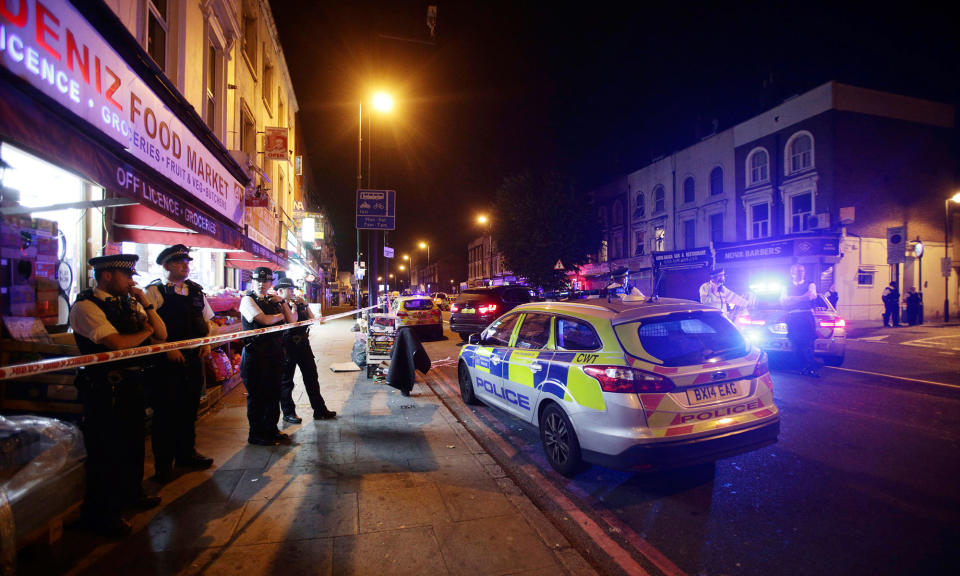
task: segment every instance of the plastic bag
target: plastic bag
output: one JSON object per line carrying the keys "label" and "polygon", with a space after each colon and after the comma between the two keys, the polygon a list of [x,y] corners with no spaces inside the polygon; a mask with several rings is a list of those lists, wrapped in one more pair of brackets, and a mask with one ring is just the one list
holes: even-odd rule
{"label": "plastic bag", "polygon": [[234,369],[230,359],[226,353],[221,349],[217,349],[212,351],[206,359],[207,364],[215,376],[216,381],[222,381],[231,377],[234,373]]}
{"label": "plastic bag", "polygon": [[358,366],[362,366],[366,365],[366,345],[358,339],[354,343],[351,356],[352,361]]}

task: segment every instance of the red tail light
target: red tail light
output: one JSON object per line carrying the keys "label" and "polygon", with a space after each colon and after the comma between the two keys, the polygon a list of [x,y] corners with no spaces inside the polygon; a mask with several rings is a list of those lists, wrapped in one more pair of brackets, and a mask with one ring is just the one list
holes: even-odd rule
{"label": "red tail light", "polygon": [[451,312],[458,312],[460,311],[460,307],[459,306],[455,304],[451,304],[450,309]]}
{"label": "red tail light", "polygon": [[750,377],[753,378],[758,378],[768,373],[769,373],[769,364],[768,357],[766,352],[762,352],[759,358],[754,371]]}
{"label": "red tail light", "polygon": [[403,318],[408,316],[408,313],[404,311],[401,310],[396,313],[396,314],[398,317]]}
{"label": "red tail light", "polygon": [[764,319],[754,320],[748,316],[744,315],[737,318],[737,323],[743,325],[751,325],[762,326],[766,323]]}
{"label": "red tail light", "polygon": [[485,306],[480,306],[478,309],[479,314],[484,314],[490,312],[494,312],[498,309],[496,304],[489,304]]}
{"label": "red tail light", "polygon": [[845,327],[845,320],[842,318],[838,318],[833,321],[820,321],[819,324],[820,327],[829,328],[836,328]]}
{"label": "red tail light", "polygon": [[583,366],[584,372],[598,381],[603,391],[617,393],[665,393],[674,389],[675,385],[669,378],[656,374],[622,366]]}

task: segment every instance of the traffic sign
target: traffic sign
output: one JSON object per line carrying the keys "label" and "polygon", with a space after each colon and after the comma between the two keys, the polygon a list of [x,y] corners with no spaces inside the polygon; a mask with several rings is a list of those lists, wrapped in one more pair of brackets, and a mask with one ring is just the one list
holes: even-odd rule
{"label": "traffic sign", "polygon": [[383,249],[383,253],[385,258],[391,259],[393,258],[395,253],[394,248],[388,246],[384,246]]}
{"label": "traffic sign", "polygon": [[396,194],[395,190],[371,190],[361,189],[357,191],[356,216],[356,229],[361,230],[395,230]]}
{"label": "traffic sign", "polygon": [[887,264],[897,264],[906,262],[906,249],[905,245],[906,231],[906,226],[900,226],[896,227],[887,227]]}

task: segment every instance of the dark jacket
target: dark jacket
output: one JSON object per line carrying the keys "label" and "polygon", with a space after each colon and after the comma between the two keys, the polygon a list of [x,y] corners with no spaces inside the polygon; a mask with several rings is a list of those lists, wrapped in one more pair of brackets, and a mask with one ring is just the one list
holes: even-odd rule
{"label": "dark jacket", "polygon": [[419,370],[423,375],[427,373],[431,367],[431,361],[416,335],[410,327],[402,327],[397,334],[397,338],[392,351],[390,364],[387,379],[387,384],[402,391],[410,391],[414,385],[415,377],[415,370]]}

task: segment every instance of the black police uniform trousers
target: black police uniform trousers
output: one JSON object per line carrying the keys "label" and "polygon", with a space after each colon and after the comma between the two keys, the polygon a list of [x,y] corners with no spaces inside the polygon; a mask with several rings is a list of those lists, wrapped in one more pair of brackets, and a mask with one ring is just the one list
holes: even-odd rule
{"label": "black police uniform trousers", "polygon": [[109,369],[109,364],[102,367],[89,367],[81,369],[77,379],[77,385],[83,409],[82,429],[87,453],[86,468],[87,483],[83,511],[84,516],[92,520],[108,520],[118,517],[124,508],[136,502],[142,495],[142,489],[145,449],[145,402],[141,381],[143,372],[139,369]]}
{"label": "black police uniform trousers", "polygon": [[299,366],[308,398],[315,413],[320,413],[326,411],[326,404],[320,392],[315,356],[309,343],[309,336],[305,334],[295,334],[287,337],[284,342],[285,355],[282,372],[280,406],[284,415],[296,415],[296,410],[292,395],[294,384],[294,375],[297,368]]}
{"label": "black police uniform trousers", "polygon": [[791,310],[787,316],[788,338],[802,370],[815,370],[819,368],[814,355],[814,349],[816,337],[816,325],[812,310]]}
{"label": "black police uniform trousers", "polygon": [[283,364],[283,348],[278,334],[275,338],[258,340],[244,345],[241,363],[241,376],[247,391],[247,412],[250,439],[273,440],[279,432],[277,425],[280,415],[280,389],[281,371]]}
{"label": "black police uniform trousers", "polygon": [[157,364],[151,374],[148,398],[153,409],[152,428],[152,449],[158,468],[162,466],[169,467],[174,459],[191,458],[195,449],[195,426],[203,381],[203,365],[197,349],[181,349],[187,363],[181,364],[167,360],[165,356]]}

